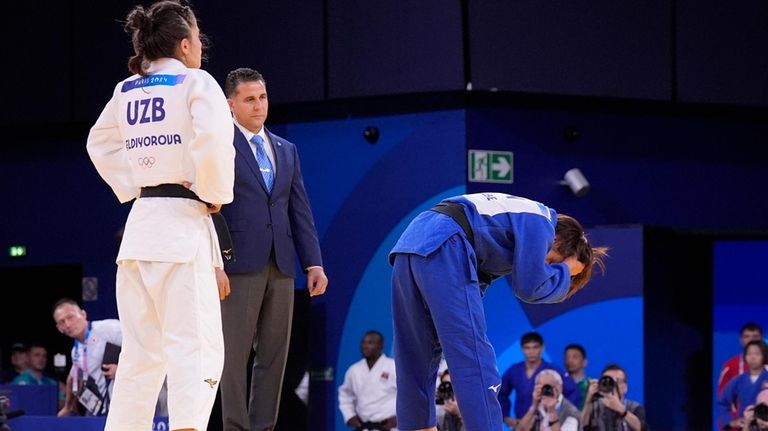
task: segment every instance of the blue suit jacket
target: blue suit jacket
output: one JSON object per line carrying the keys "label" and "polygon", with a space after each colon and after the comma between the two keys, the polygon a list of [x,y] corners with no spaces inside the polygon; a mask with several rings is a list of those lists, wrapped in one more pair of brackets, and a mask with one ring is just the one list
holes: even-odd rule
{"label": "blue suit jacket", "polygon": [[235,125],[234,144],[236,151],[234,197],[233,203],[223,206],[222,212],[227,220],[233,241],[235,260],[225,262],[226,273],[243,273],[260,271],[266,264],[273,249],[277,265],[280,271],[292,277],[296,275],[295,260],[297,253],[302,268],[315,265],[322,266],[320,247],[307,194],[303,182],[298,154],[294,144],[265,130],[272,143],[275,158],[276,172],[272,193],[268,193],[257,162],[249,144],[240,130]]}

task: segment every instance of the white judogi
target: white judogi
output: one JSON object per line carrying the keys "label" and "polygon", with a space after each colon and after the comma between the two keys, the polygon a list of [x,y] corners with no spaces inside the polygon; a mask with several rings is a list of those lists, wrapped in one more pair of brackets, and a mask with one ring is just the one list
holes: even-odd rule
{"label": "white judogi", "polygon": [[[117,299],[123,332],[123,345],[106,430],[151,430],[153,411],[165,374],[168,378],[168,406],[171,429],[184,428],[206,429],[223,364],[223,342],[219,301],[213,266],[222,266],[216,233],[203,203],[182,198],[142,198],[135,201],[127,221],[118,257]],[[139,197],[140,187],[187,181],[202,200],[215,204],[230,203],[233,197],[234,157],[232,119],[224,94],[214,79],[204,70],[189,69],[178,60],[165,58],[152,63],[147,77],[135,75],[120,83],[90,133],[87,146],[89,155],[100,175],[111,187],[122,203]]]}
{"label": "white judogi", "polygon": [[382,354],[371,369],[369,369],[365,358],[350,366],[345,375],[344,383],[338,389],[339,406],[345,423],[356,415],[364,422],[379,422],[396,415],[395,403],[396,399],[396,373],[394,360]]}

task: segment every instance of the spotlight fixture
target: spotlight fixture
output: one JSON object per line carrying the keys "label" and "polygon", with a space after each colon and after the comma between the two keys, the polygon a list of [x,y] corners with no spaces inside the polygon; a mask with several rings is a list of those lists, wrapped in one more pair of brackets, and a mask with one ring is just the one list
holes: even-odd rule
{"label": "spotlight fixture", "polygon": [[569,170],[565,173],[564,178],[560,183],[562,185],[567,185],[576,197],[583,197],[588,193],[591,187],[588,181],[578,167]]}

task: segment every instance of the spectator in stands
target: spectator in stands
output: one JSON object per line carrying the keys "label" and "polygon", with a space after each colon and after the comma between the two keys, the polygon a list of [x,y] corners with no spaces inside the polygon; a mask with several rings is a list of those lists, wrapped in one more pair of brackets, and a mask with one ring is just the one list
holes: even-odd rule
{"label": "spectator in stands", "polygon": [[12,368],[3,371],[2,376],[0,379],[0,383],[9,383],[16,377],[28,368],[29,364],[28,347],[22,343],[16,343],[11,346],[11,362]]}
{"label": "spectator in stands", "polygon": [[[768,386],[768,371],[764,368],[768,361],[768,347],[763,340],[755,340],[747,343],[743,353],[746,368],[745,372],[732,379],[724,388],[718,400],[719,425],[723,428],[737,429],[744,427],[744,411],[746,406],[754,404],[760,391]],[[737,417],[733,418],[732,411],[737,410]]]}
{"label": "spectator in stands", "polygon": [[48,385],[57,386],[58,409],[63,408],[65,399],[65,385],[60,383],[58,380],[45,374],[48,356],[47,348],[43,345],[39,343],[32,343],[29,347],[28,358],[29,356],[29,368],[13,379],[12,384],[21,385]]}
{"label": "spectator in stands", "polygon": [[550,369],[543,369],[536,377],[532,397],[532,403],[525,415],[521,419],[514,431],[538,431],[542,430],[553,431],[580,431],[580,410],[562,395],[563,383],[562,377],[557,371]]}
{"label": "spectator in stands", "polygon": [[742,431],[763,431],[768,430],[768,388],[760,390],[757,396],[756,402],[752,405],[747,406],[744,410],[743,423]]}
{"label": "spectator in stands", "polygon": [[609,364],[604,369],[599,380],[591,380],[589,385],[582,415],[583,431],[648,431],[648,426],[645,417],[645,408],[640,404],[625,397],[628,390],[626,371],[617,364]]}
{"label": "spectator in stands", "polygon": [[67,379],[64,407],[59,411],[59,417],[78,413],[78,401],[83,406],[86,415],[105,415],[108,411],[114,377],[117,369],[117,363],[104,364],[104,356],[107,345],[118,346],[122,345],[122,336],[119,320],[112,319],[88,322],[86,311],[82,309],[75,300],[64,298],[56,302],[53,308],[53,318],[59,331],[75,340],[71,354],[72,366]]}
{"label": "spectator in stands", "polygon": [[579,410],[583,409],[585,399],[590,380],[592,380],[586,375],[587,357],[585,348],[579,344],[569,344],[564,350],[564,363],[567,373],[576,384],[581,396],[581,403],[577,406]]}
{"label": "spectator in stands", "polygon": [[45,371],[47,364],[47,357],[48,353],[46,347],[39,343],[32,343],[29,347],[29,367],[13,379],[12,384],[23,385],[58,385],[57,381],[51,377],[45,375]]}
{"label": "spectator in stands", "polygon": [[[743,350],[723,363],[719,375],[717,391],[719,397],[722,393],[724,388],[732,379],[746,371],[743,352]],[[743,349],[749,341],[763,340],[763,331],[761,326],[753,322],[748,322],[741,327],[739,341]]]}
{"label": "spectator in stands", "polygon": [[[505,423],[511,428],[515,427],[528,410],[532,402],[532,397],[536,376],[542,369],[553,369],[563,376],[563,393],[575,406],[580,404],[580,395],[575,383],[560,367],[542,360],[544,341],[542,336],[535,332],[530,332],[523,335],[520,342],[525,359],[511,366],[503,375],[498,397]],[[515,394],[514,418],[510,414],[510,402],[509,397],[514,390]]]}
{"label": "spectator in stands", "polygon": [[365,333],[361,341],[360,349],[363,356],[361,360],[350,366],[345,375],[344,382],[338,389],[339,407],[346,423],[349,427],[359,430],[391,430],[396,428],[397,424],[395,414],[396,382],[395,361],[383,354],[384,344],[383,334],[372,330]]}
{"label": "spectator in stands", "polygon": [[[739,340],[742,350],[723,363],[720,370],[717,387],[717,398],[721,396],[724,388],[731,380],[746,371],[746,365],[744,361],[743,349],[749,341],[763,340],[763,331],[761,326],[753,322],[748,322],[741,327]],[[739,418],[738,410],[734,407],[731,413],[731,418],[735,419]]]}

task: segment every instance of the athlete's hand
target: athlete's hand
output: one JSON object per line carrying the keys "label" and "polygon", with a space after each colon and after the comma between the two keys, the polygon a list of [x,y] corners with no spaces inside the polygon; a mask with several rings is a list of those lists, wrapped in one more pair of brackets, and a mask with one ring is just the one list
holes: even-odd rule
{"label": "athlete's hand", "polygon": [[621,400],[616,392],[612,392],[608,393],[602,393],[602,401],[605,406],[610,409],[618,413],[622,413],[625,408],[624,402]]}
{"label": "athlete's hand", "polygon": [[581,262],[574,256],[568,256],[563,262],[568,266],[570,273],[572,277],[577,275],[581,273],[584,269],[585,265]]}
{"label": "athlete's hand", "polygon": [[219,292],[220,300],[224,300],[231,293],[230,284],[228,277],[223,269],[215,267],[215,272],[216,280]]}
{"label": "athlete's hand", "polygon": [[586,395],[586,402],[590,402],[594,396],[598,391],[598,382],[600,382],[596,379],[590,379]]}
{"label": "athlete's hand", "polygon": [[[208,204],[211,205],[207,207],[207,211],[210,215],[211,214],[219,212],[221,208],[221,204]],[[191,183],[187,181],[182,181],[181,185],[188,189],[191,189],[192,183]]]}

